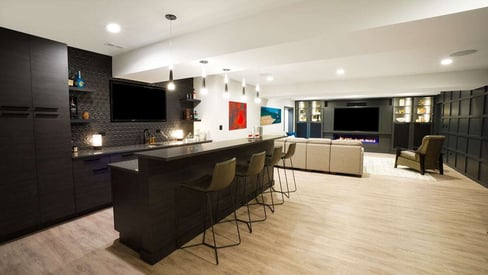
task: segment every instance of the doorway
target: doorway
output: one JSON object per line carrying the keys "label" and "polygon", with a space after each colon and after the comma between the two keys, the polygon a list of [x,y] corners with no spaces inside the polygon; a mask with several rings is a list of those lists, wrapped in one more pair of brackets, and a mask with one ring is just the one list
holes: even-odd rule
{"label": "doorway", "polygon": [[295,108],[291,107],[284,106],[284,124],[283,122],[284,132],[288,135],[295,135],[294,128],[294,109]]}

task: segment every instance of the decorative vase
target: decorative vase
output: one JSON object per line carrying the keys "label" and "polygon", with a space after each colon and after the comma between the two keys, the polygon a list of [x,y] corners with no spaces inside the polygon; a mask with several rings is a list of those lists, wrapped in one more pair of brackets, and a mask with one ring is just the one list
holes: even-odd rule
{"label": "decorative vase", "polygon": [[75,81],[76,87],[81,88],[83,88],[85,85],[84,79],[82,78],[81,73],[79,70],[77,74],[76,73]]}

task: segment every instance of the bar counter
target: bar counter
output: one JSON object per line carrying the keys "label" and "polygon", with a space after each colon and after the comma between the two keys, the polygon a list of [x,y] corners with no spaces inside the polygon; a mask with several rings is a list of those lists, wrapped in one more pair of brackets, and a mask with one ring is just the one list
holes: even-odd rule
{"label": "bar counter", "polygon": [[[264,151],[271,155],[274,145],[274,140],[282,136],[265,136],[260,139],[241,139],[183,146],[142,152],[137,153],[137,160],[110,164],[115,229],[120,233],[120,242],[126,245],[140,254],[141,259],[149,263],[154,264],[196,236],[203,231],[203,213],[202,209],[203,197],[198,193],[185,188],[181,188],[181,184],[206,174],[211,174],[216,163],[236,157],[238,162],[245,162],[249,160],[252,154]],[[232,187],[222,193],[219,203],[219,210],[216,214],[217,221],[225,217],[232,212],[231,191]],[[256,180],[251,178],[248,182],[247,195],[239,203],[252,199],[256,186]],[[270,185],[265,176],[265,185]],[[243,191],[237,189],[238,195]]]}

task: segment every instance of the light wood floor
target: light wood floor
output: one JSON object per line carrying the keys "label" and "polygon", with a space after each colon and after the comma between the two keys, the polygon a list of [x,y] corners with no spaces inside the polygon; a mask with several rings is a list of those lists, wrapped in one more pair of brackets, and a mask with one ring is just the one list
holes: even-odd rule
{"label": "light wood floor", "polygon": [[[266,222],[253,224],[254,231],[251,235],[241,225],[242,245],[219,250],[220,265],[214,265],[212,251],[204,246],[176,251],[153,266],[146,264],[139,259],[137,254],[118,242],[118,234],[113,228],[112,208],[0,245],[0,274],[205,274],[214,273],[237,274],[465,274],[488,274],[488,190],[446,166],[444,176],[433,174],[435,181],[423,181],[394,177],[369,175],[362,178],[296,171],[298,191],[271,215]],[[217,230],[230,237],[232,232],[232,226],[222,223]],[[374,154],[379,157],[391,157],[393,166],[393,155]]]}

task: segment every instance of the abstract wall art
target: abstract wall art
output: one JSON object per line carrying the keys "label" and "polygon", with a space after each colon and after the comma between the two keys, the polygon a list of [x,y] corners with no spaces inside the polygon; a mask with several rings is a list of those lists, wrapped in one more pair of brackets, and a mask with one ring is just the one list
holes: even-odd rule
{"label": "abstract wall art", "polygon": [[281,123],[281,109],[277,108],[265,107],[263,106],[261,107],[260,124],[263,125],[277,124]]}
{"label": "abstract wall art", "polygon": [[247,105],[246,103],[236,102],[229,101],[229,130],[232,130],[243,129],[247,128]]}

